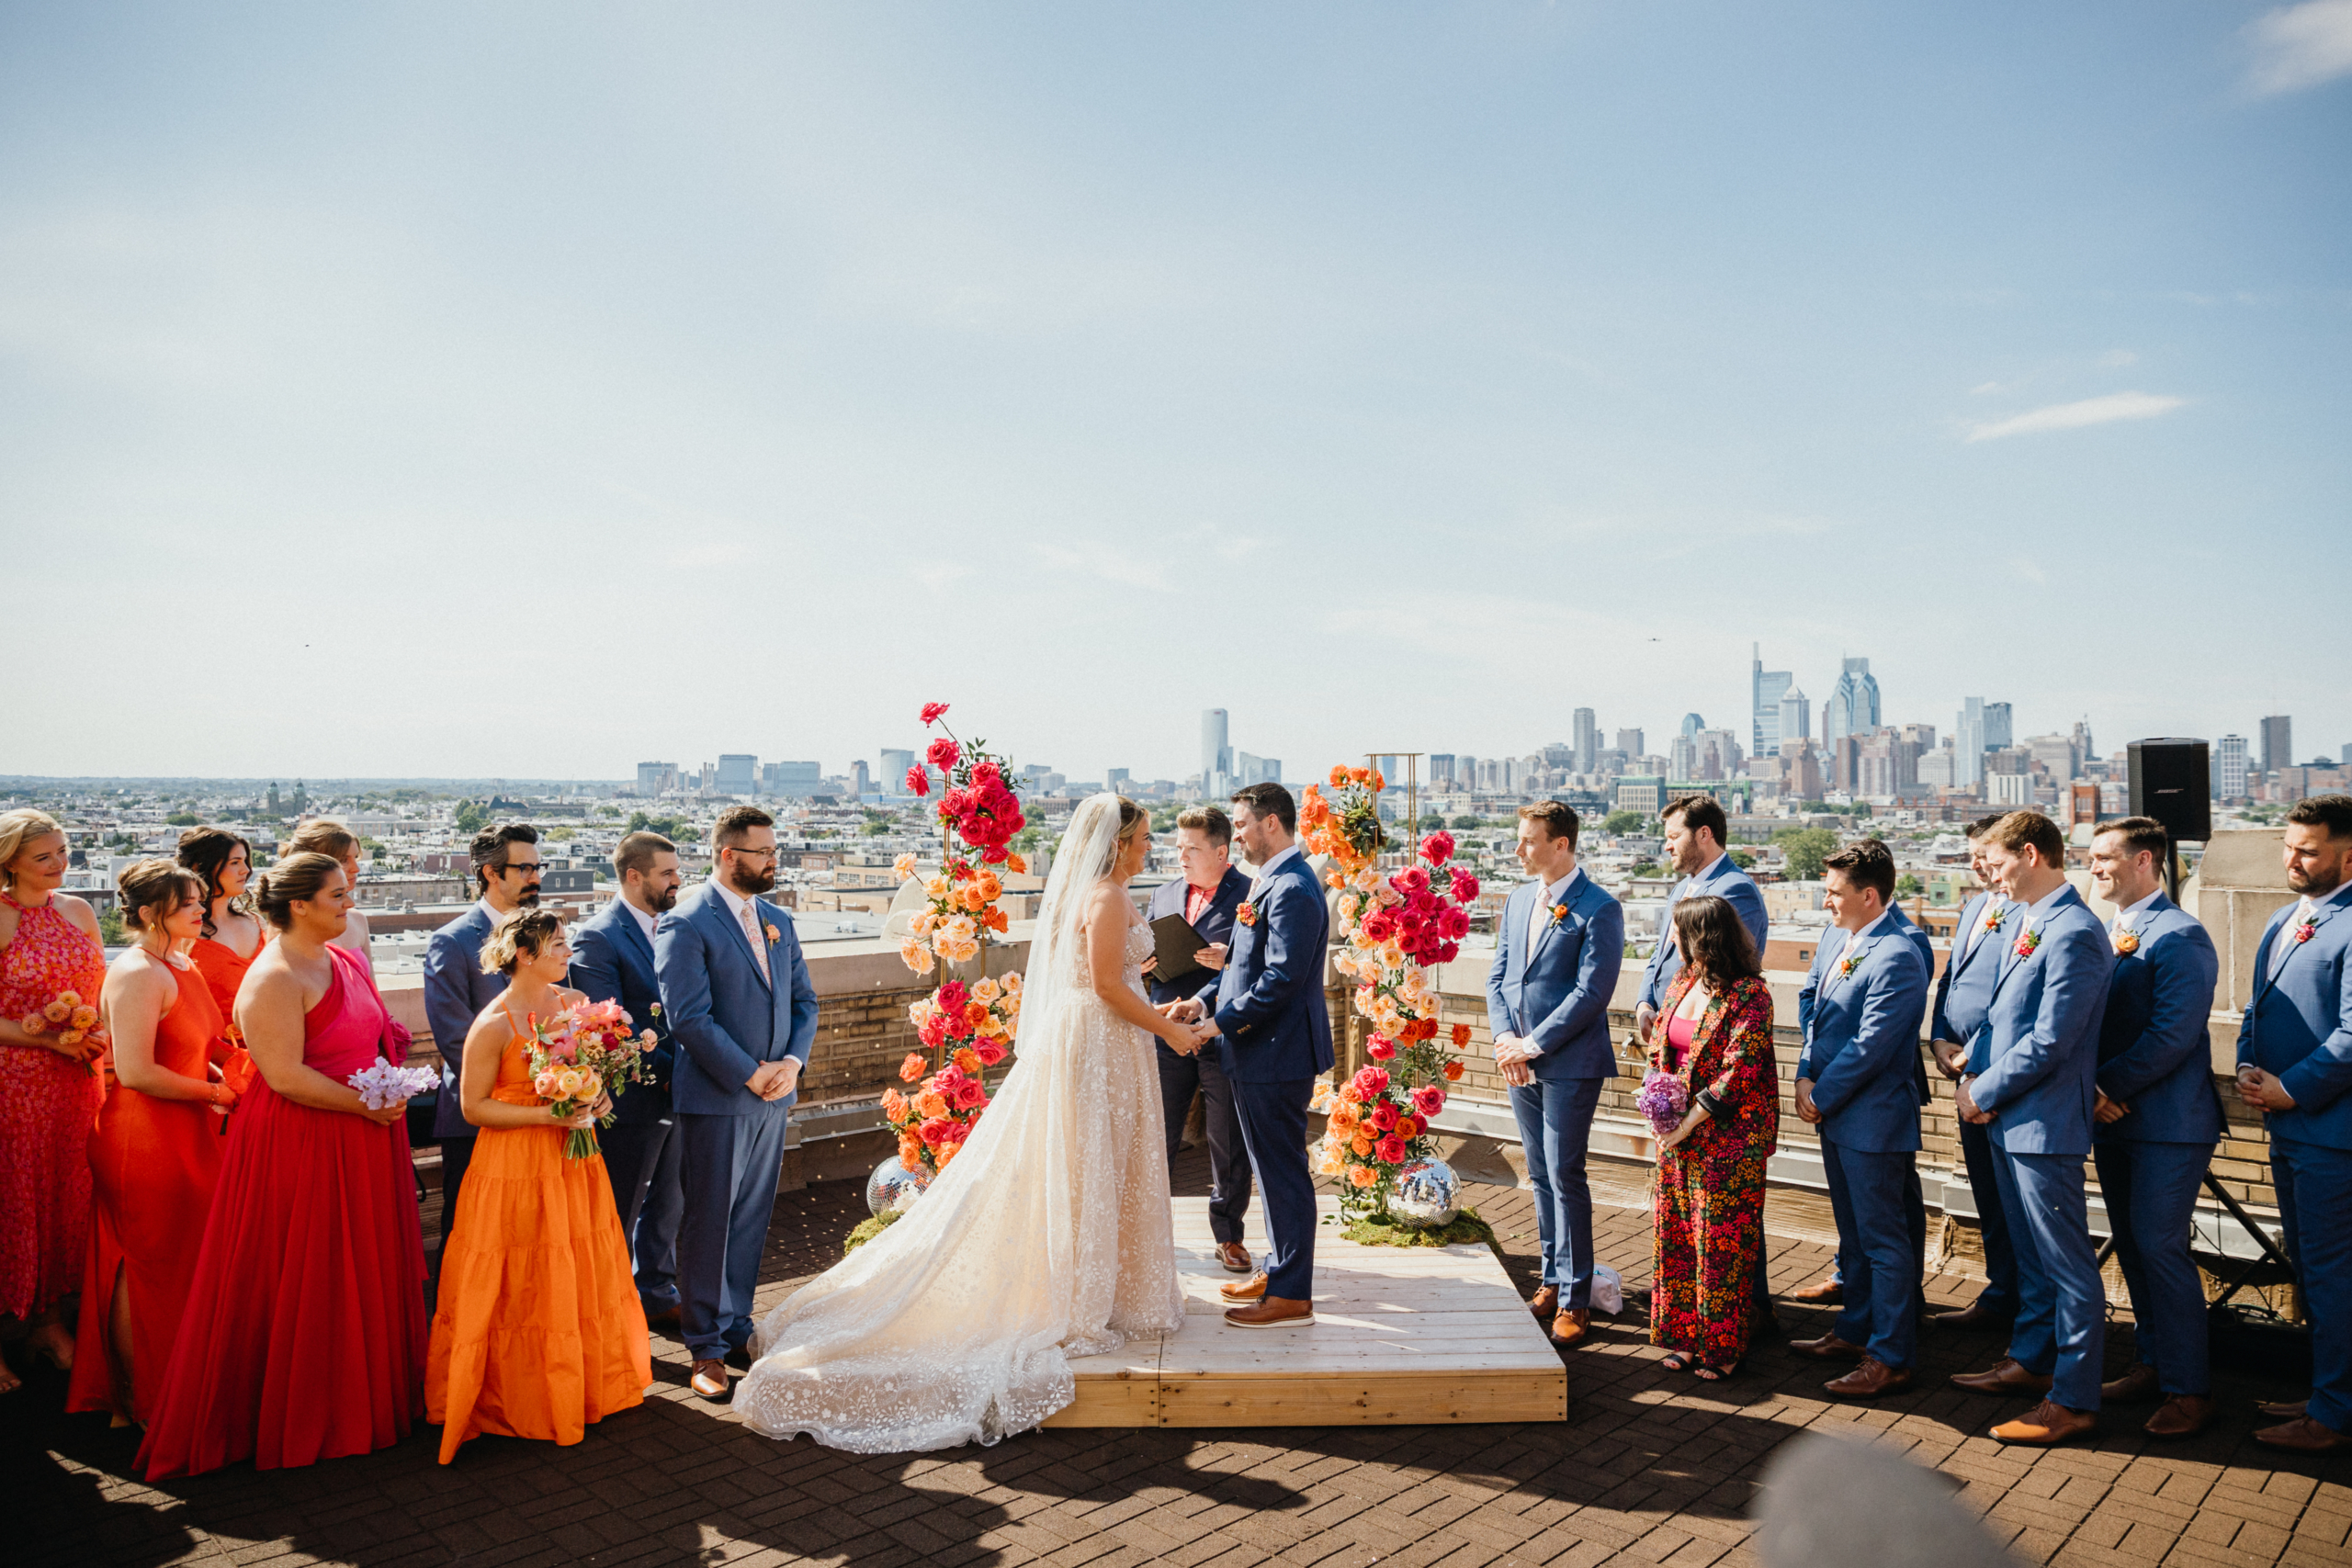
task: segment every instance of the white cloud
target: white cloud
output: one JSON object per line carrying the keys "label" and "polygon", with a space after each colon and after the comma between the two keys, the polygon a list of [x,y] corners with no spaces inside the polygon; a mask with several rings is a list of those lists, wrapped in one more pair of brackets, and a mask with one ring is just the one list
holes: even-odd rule
{"label": "white cloud", "polygon": [[2277,95],[2310,87],[2352,72],[2352,0],[2307,0],[2302,4],[2270,11],[2250,25],[2256,56],[2249,73],[2250,84],[2257,94]]}
{"label": "white cloud", "polygon": [[1972,443],[2016,435],[2080,428],[2120,421],[2145,419],[2158,416],[2184,405],[2187,400],[2178,397],[2127,391],[2066,403],[2048,406],[1998,421],[1972,426],[1964,440]]}

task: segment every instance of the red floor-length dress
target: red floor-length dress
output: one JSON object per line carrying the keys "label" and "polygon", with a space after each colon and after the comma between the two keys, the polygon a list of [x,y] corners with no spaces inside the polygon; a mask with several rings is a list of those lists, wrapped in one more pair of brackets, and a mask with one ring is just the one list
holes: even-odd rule
{"label": "red floor-length dress", "polygon": [[[258,1077],[235,1114],[183,1323],[138,1462],[148,1479],[204,1472],[250,1457],[258,1470],[288,1467],[382,1449],[402,1438],[421,1414],[426,1326],[423,1303],[424,1261],[405,1125],[302,1106],[279,1097]],[[339,1083],[379,1055],[386,1014],[359,957],[330,946],[334,985],[306,1019],[305,1064]]]}
{"label": "red floor-length dress", "polygon": [[[203,1101],[158,1099],[116,1082],[86,1145],[94,1183],[93,1219],[67,1410],[107,1410],[141,1421],[149,1420],[181,1321],[223,1155],[220,1118]],[[194,969],[175,967],[177,998],[157,1025],[153,1054],[158,1067],[203,1081],[220,1034],[220,1018],[205,978]],[[117,1386],[107,1348],[111,1304],[119,1272],[128,1272],[132,1384],[128,1401]]]}
{"label": "red floor-length dress", "polygon": [[[85,1145],[105,1093],[95,1068],[38,1045],[0,1045],[0,1314],[29,1319],[80,1287],[86,1260],[92,1183]],[[96,942],[73,924],[54,903],[28,906],[0,895],[19,914],[17,934],[0,953],[0,1017],[20,1020],[70,991],[95,1009],[105,979],[105,953]]]}

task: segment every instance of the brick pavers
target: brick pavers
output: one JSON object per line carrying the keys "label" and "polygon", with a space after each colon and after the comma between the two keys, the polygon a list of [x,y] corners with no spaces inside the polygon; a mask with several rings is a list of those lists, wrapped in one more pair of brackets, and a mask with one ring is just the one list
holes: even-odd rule
{"label": "brick pavers", "polygon": [[[1229,1431],[1037,1431],[988,1449],[922,1456],[859,1457],[762,1438],[687,1393],[681,1348],[657,1337],[656,1396],[594,1429],[576,1449],[481,1438],[441,1468],[429,1428],[387,1452],[284,1472],[230,1472],[149,1487],[130,1472],[135,1439],[95,1416],[62,1416],[62,1379],[42,1369],[0,1404],[8,1506],[0,1518],[9,1564],[171,1563],[430,1565],[854,1563],[860,1568],[1137,1568],[1151,1562],[1187,1568],[1479,1568],[1505,1564],[1748,1564],[1747,1519],[1759,1473],[1779,1443],[1807,1427],[1888,1445],[1949,1476],[1957,1495],[2021,1559],[2064,1564],[2352,1564],[2352,1459],[2286,1460],[2250,1442],[2256,1398],[2299,1397],[2301,1390],[2223,1374],[2216,1428],[2184,1445],[2143,1438],[2133,1412],[2115,1412],[2098,1443],[2041,1454],[2003,1449],[1982,1434],[2015,1406],[1951,1391],[1944,1375],[1989,1364],[2002,1348],[1996,1335],[1928,1335],[1918,1386],[1878,1406],[1842,1405],[1821,1393],[1828,1370],[1765,1344],[1732,1382],[1711,1386],[1663,1371],[1641,1325],[1600,1320],[1592,1343],[1568,1355],[1570,1405],[1566,1424]],[[855,1185],[837,1182],[781,1197],[763,1271],[763,1306],[830,1262],[863,1204]],[[1634,1284],[1646,1280],[1650,1237],[1636,1173],[1612,1169],[1599,1183],[1598,1250]],[[1819,1203],[1775,1193],[1770,1271],[1781,1291],[1816,1278],[1827,1264]],[[1498,1228],[1514,1279],[1532,1289],[1533,1216],[1525,1193],[1479,1186],[1473,1199]],[[1799,1337],[1825,1331],[1828,1313],[1783,1303],[1782,1321]],[[1973,1282],[1948,1273],[1928,1285],[1939,1303],[1965,1301]],[[1204,1190],[1201,1156],[1181,1163],[1179,1190]],[[2118,1326],[2109,1354],[2117,1371],[2129,1355],[2129,1326]]]}

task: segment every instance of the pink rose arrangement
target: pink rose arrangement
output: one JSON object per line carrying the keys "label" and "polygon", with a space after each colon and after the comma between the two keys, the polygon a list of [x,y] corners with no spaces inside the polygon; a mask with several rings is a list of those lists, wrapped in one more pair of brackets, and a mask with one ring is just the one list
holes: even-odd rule
{"label": "pink rose arrangement", "polygon": [[[657,1040],[651,1029],[633,1032],[631,1016],[615,1001],[577,1003],[543,1020],[535,1012],[526,1014],[527,1055],[533,1089],[558,1119],[568,1119],[608,1094],[618,1094],[628,1085],[649,1077],[648,1054]],[[571,1129],[566,1141],[565,1156],[576,1160],[600,1152],[594,1127]],[[607,1111],[598,1124],[610,1125],[616,1113]]]}

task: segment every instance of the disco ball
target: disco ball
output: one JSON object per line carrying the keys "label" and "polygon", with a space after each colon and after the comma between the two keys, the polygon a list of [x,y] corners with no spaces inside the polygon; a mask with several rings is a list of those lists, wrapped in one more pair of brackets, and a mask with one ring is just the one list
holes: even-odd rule
{"label": "disco ball", "polygon": [[894,1154],[877,1166],[869,1179],[865,1193],[870,1213],[877,1216],[887,1211],[906,1209],[929,1184],[931,1173],[920,1168],[910,1171]]}
{"label": "disco ball", "polygon": [[1442,1161],[1432,1160],[1408,1167],[1398,1174],[1388,1205],[1391,1215],[1404,1224],[1418,1228],[1441,1228],[1452,1223],[1458,1215],[1462,1203],[1462,1182],[1451,1167]]}

